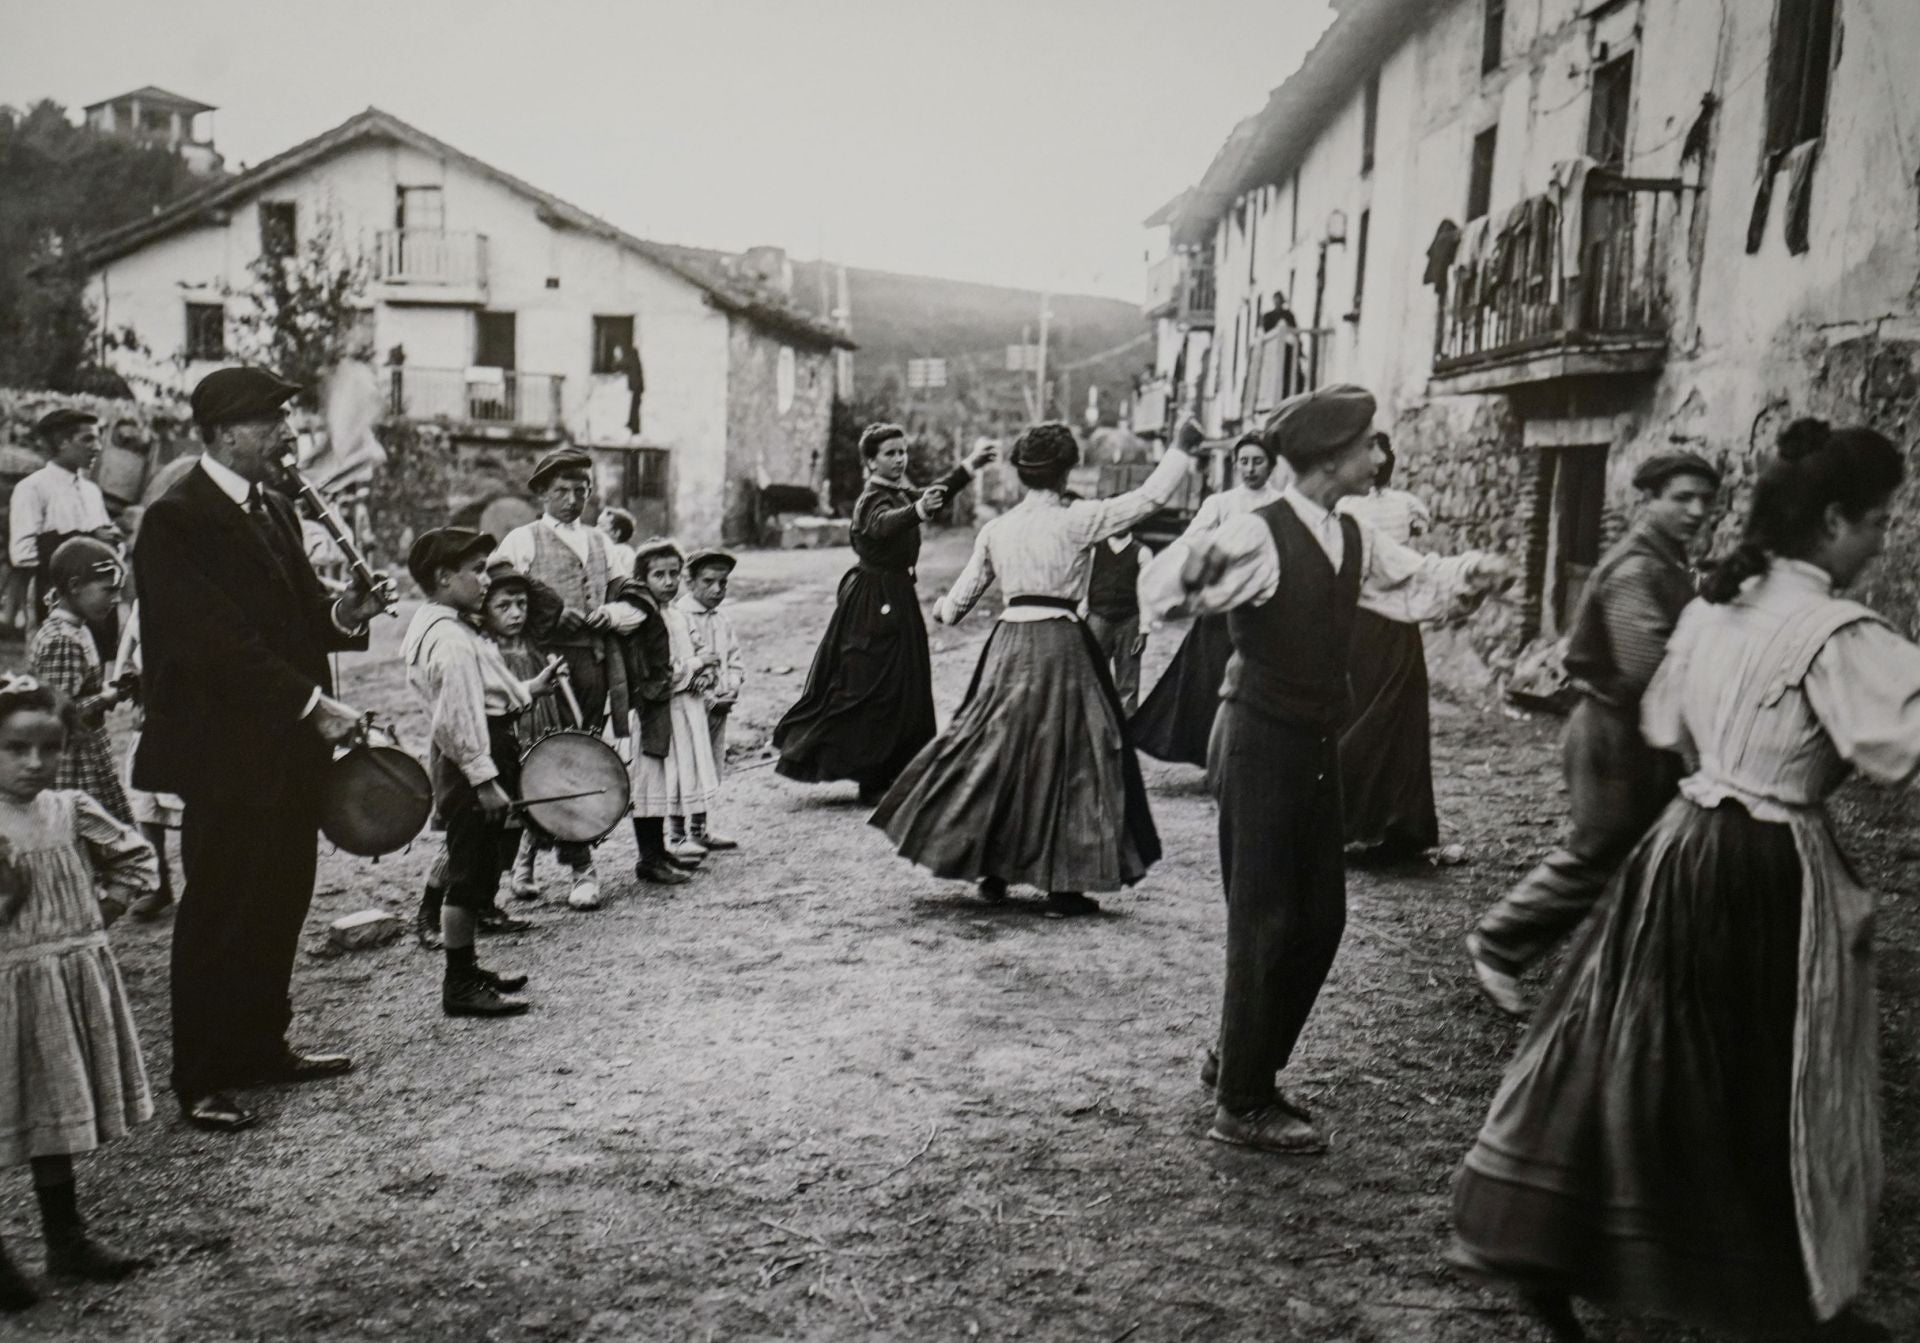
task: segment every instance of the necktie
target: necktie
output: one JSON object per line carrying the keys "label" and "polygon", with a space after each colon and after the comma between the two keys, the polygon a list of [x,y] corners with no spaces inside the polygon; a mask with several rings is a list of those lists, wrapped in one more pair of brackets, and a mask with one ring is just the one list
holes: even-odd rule
{"label": "necktie", "polygon": [[250,487],[246,509],[249,518],[261,540],[271,548],[273,541],[273,525],[258,485]]}

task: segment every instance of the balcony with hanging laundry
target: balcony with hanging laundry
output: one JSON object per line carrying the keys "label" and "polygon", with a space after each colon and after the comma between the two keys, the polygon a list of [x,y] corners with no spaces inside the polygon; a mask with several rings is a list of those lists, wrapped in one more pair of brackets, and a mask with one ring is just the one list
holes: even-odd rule
{"label": "balcony with hanging laundry", "polygon": [[1435,394],[1495,392],[1568,378],[1637,377],[1658,371],[1665,363],[1669,340],[1669,277],[1682,193],[1680,180],[1626,177],[1597,167],[1547,193],[1527,198],[1503,213],[1479,217],[1449,239],[1444,224],[1429,252],[1428,279],[1440,296],[1430,387]]}
{"label": "balcony with hanging laundry", "polygon": [[388,367],[388,413],[397,417],[445,422],[475,437],[522,441],[554,441],[563,433],[562,397],[565,377],[556,374],[528,373],[488,366],[475,366],[464,369],[403,366]]}

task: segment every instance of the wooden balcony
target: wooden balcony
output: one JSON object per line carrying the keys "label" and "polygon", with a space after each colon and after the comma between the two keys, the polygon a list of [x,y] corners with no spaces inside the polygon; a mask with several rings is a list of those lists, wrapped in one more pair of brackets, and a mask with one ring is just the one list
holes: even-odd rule
{"label": "wooden balcony", "polygon": [[1323,380],[1323,351],[1332,331],[1324,329],[1300,329],[1283,326],[1257,336],[1251,347],[1241,399],[1241,422],[1251,427],[1288,398],[1317,389]]}
{"label": "wooden balcony", "polygon": [[485,304],[488,288],[488,252],[486,235],[475,232],[426,229],[392,229],[377,234],[373,279],[377,289],[376,297],[390,303],[476,305]]}
{"label": "wooden balcony", "polygon": [[1189,327],[1212,327],[1215,302],[1215,276],[1211,259],[1199,253],[1174,253],[1152,264],[1147,272],[1147,289],[1143,312],[1149,318],[1168,316]]}
{"label": "wooden balcony", "polygon": [[1142,384],[1135,394],[1130,417],[1130,427],[1136,434],[1148,432],[1167,432],[1174,390],[1171,379],[1161,375]]}
{"label": "wooden balcony", "polygon": [[1642,376],[1663,367],[1668,344],[1669,271],[1682,189],[1678,180],[1631,178],[1595,170],[1587,178],[1576,253],[1568,253],[1560,205],[1550,196],[1535,197],[1495,222],[1472,264],[1457,257],[1441,302],[1431,383],[1435,393],[1491,392],[1566,378]]}
{"label": "wooden balcony", "polygon": [[478,436],[506,439],[548,439],[558,437],[563,429],[562,406],[563,376],[487,368],[450,369],[403,366],[389,368],[389,414],[410,419],[435,420],[460,426]]}

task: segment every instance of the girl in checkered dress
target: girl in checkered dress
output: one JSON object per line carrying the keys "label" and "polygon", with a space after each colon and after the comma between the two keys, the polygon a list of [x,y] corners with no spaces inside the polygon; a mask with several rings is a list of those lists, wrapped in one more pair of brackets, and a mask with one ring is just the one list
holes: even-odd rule
{"label": "girl in checkered dress", "polygon": [[[0,1165],[30,1164],[43,1220],[50,1276],[113,1282],[144,1265],[90,1237],[78,1211],[72,1155],[93,1150],[153,1114],[149,1088],[133,1017],[105,931],[133,899],[158,887],[157,861],[145,839],[82,792],[53,788],[69,738],[70,708],[50,689],[27,677],[0,678]],[[0,1310],[20,1310],[34,1303],[37,1294],[0,1245]]]}
{"label": "girl in checkered dress", "polygon": [[119,688],[105,686],[103,664],[89,628],[113,612],[125,574],[113,549],[92,538],[80,537],[63,542],[50,559],[47,578],[51,610],[31,644],[31,665],[35,677],[69,699],[72,727],[56,781],[58,787],[84,791],[122,823],[132,823],[132,811],[113,757],[104,715],[123,698]]}

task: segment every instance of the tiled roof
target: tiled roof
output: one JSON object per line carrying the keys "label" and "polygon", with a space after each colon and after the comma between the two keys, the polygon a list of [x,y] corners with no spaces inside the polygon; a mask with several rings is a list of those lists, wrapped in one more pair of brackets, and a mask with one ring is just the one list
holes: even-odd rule
{"label": "tiled roof", "polygon": [[370,107],[338,126],[141,220],[89,239],[84,256],[88,264],[97,266],[127,255],[182,229],[221,222],[221,214],[247,201],[277,181],[302,171],[351,145],[368,139],[404,143],[426,154],[459,164],[534,202],[544,223],[606,239],[643,257],[703,291],[714,307],[743,317],[791,339],[816,346],[856,349],[846,332],[799,309],[783,295],[704,259],[695,249],[674,247],[643,240],[592,214],[464,152],[379,109]]}

